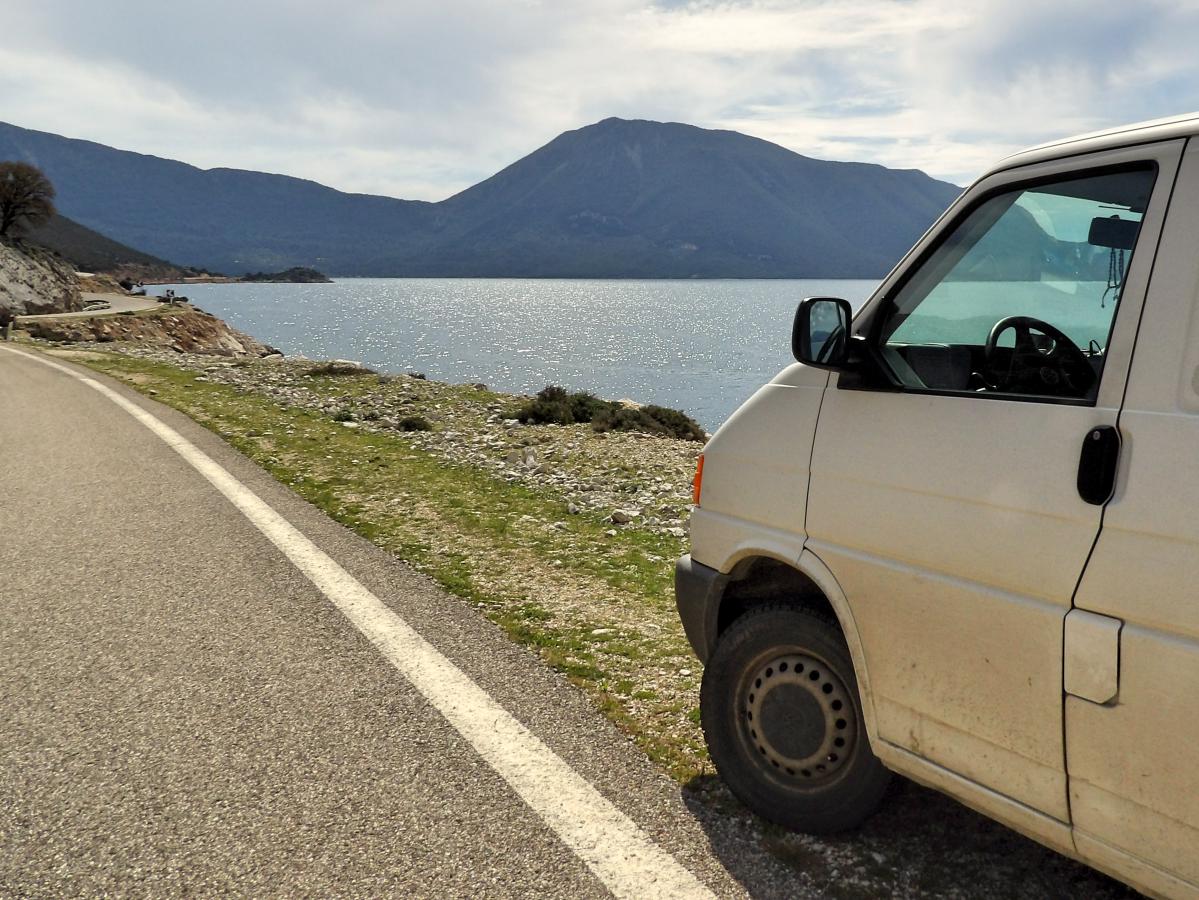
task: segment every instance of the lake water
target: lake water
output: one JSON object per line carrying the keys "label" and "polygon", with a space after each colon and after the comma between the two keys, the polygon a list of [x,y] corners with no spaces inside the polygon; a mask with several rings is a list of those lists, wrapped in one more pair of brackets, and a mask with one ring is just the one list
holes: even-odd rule
{"label": "lake water", "polygon": [[433,379],[450,382],[482,382],[502,392],[532,393],[551,383],[613,399],[627,398],[685,410],[711,431],[754,391],[790,362],[790,330],[797,301],[809,295],[841,296],[858,308],[878,283],[866,280],[721,280],[707,281],[463,279],[341,279],[332,284],[195,284],[171,286],[201,307],[288,354],[357,360],[385,372],[421,371]]}

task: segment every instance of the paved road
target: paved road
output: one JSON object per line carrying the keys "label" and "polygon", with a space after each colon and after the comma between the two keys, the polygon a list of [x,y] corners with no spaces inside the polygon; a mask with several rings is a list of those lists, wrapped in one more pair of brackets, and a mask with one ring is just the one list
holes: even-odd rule
{"label": "paved road", "polygon": [[109,309],[90,311],[84,311],[68,313],[50,313],[16,317],[18,321],[29,318],[55,318],[90,317],[109,315],[115,315],[121,312],[147,310],[159,306],[159,302],[155,296],[138,296],[106,293],[84,292],[82,296],[84,301],[100,300],[109,303]]}
{"label": "paved road", "polygon": [[[321,514],[192,421],[97,376],[91,376],[180,435],[273,510],[332,560],[317,572],[343,574],[392,616],[395,611],[453,665],[426,670],[423,690],[396,669],[424,658],[416,644],[395,645],[392,662],[349,619],[287,556],[303,543],[275,543],[190,463],[107,395],[19,351],[0,350],[0,896],[243,894],[592,897],[629,889],[614,875],[645,851],[620,843],[631,834],[661,855],[662,885],[735,896],[743,891],[711,852],[710,839],[669,782],[571,687],[464,605]],[[436,704],[460,725],[475,707],[456,678],[463,674],[530,731],[568,771],[583,776],[615,816],[594,823],[595,805],[558,817],[535,792],[565,785],[554,766],[499,763],[508,741],[503,710],[484,728],[453,728]],[[597,849],[611,865],[594,865]]]}

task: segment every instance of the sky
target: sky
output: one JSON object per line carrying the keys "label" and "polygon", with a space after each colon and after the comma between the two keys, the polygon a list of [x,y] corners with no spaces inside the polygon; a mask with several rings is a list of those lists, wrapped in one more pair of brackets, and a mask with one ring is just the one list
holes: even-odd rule
{"label": "sky", "polygon": [[916,169],[963,186],[1008,152],[1066,135],[1199,110],[1199,2],[1068,0],[843,0],[832,2],[637,0],[320,0],[3,0],[0,16],[0,121],[212,167],[225,166],[296,175],[344,190],[438,201],[483,179],[562,133],[612,116],[672,121],[745,132],[809,156]]}

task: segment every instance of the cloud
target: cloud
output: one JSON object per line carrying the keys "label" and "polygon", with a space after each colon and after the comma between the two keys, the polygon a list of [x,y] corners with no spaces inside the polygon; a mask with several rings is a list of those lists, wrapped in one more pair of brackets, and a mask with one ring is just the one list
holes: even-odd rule
{"label": "cloud", "polygon": [[145,0],[7,0],[0,63],[0,120],[211,166],[233,166],[294,174],[345,189],[437,200],[486,177],[561,132],[611,115],[672,120],[745,131],[808,155],[914,168],[963,184],[1005,153],[1061,135],[1199,108],[1192,47],[1199,14],[1188,5],[1153,2],[1122,6],[1044,0],[840,0],[836,2],[649,2],[645,0],[528,0],[524,2],[349,0],[336,4],[272,0],[167,4]]}

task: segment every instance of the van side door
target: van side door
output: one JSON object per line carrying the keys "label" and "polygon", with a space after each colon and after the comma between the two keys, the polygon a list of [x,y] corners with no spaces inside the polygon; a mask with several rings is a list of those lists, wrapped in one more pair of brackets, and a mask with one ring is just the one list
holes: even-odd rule
{"label": "van side door", "polygon": [[884,759],[934,764],[1063,823],[1068,822],[1062,700],[1062,625],[1101,522],[1102,502],[1087,502],[1078,490],[1080,450],[1089,434],[1114,427],[1164,208],[1184,142],[1174,141],[1023,166],[991,175],[958,201],[953,213],[882,286],[854,323],[880,373],[873,381],[841,373],[826,391],[815,438],[807,515],[808,548],[828,566],[844,591],[859,629]]}
{"label": "van side door", "polygon": [[[1192,138],[1183,156],[1140,325],[1119,427],[1122,445],[1115,494],[1105,510],[1102,532],[1080,585],[1066,628],[1066,747],[1075,840],[1079,852],[1101,868],[1142,871],[1138,882],[1169,896],[1199,895],[1199,142]],[[1164,875],[1144,874],[1149,866],[1190,883],[1187,891]]]}

